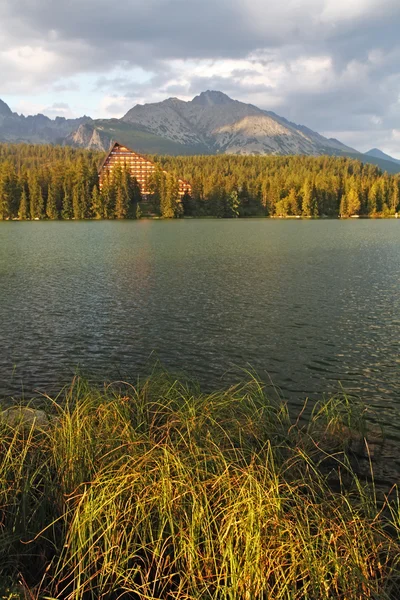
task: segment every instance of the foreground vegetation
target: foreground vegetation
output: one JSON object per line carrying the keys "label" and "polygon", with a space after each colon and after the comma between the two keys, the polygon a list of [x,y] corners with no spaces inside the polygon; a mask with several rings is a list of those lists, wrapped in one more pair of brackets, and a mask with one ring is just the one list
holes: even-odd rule
{"label": "foreground vegetation", "polygon": [[372,488],[356,477],[349,460],[354,442],[364,434],[363,415],[343,397],[317,404],[305,425],[300,418],[291,419],[284,404],[271,402],[256,379],[222,392],[204,395],[194,385],[181,383],[162,373],[132,386],[121,384],[94,390],[79,379],[56,400],[44,399],[48,420],[10,419],[10,412],[0,420],[0,581],[9,583],[14,592],[3,597],[18,597],[20,584],[29,598],[67,598],[73,600],[89,598],[234,600],[267,599],[398,599],[400,590],[400,512],[395,499],[379,506]]}
{"label": "foreground vegetation", "polygon": [[[300,216],[307,217],[330,216],[391,216],[400,210],[400,175],[390,175],[377,167],[348,158],[296,156],[216,156],[152,157],[160,165],[150,184],[152,195],[143,204],[138,183],[127,174],[119,170],[99,191],[97,170],[105,153],[73,149],[68,147],[0,144],[0,219],[114,219],[135,218],[144,213],[165,217],[196,216],[235,217],[258,216]],[[193,195],[179,199],[177,180],[180,176],[192,183]],[[163,168],[171,175],[165,176]]]}

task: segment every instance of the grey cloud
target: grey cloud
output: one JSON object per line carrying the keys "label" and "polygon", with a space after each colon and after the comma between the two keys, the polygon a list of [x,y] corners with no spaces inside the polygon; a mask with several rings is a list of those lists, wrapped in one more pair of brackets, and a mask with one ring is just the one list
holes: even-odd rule
{"label": "grey cloud", "polygon": [[[23,45],[40,46],[56,57],[48,67],[36,73],[20,72],[0,52],[0,68],[5,89],[33,89],[40,85],[49,85],[57,94],[74,88],[73,75],[85,73],[99,74],[95,87],[98,92],[121,95],[132,99],[132,104],[143,98],[151,99],[156,95],[193,95],[208,88],[219,89],[235,98],[253,103],[321,131],[376,131],[400,128],[399,110],[400,82],[398,72],[400,61],[400,3],[396,0],[345,2],[341,0],[303,0],[278,3],[274,0],[169,0],[130,0],[114,3],[109,0],[17,0],[3,0],[0,4],[0,34],[10,49]],[[298,57],[330,57],[332,66],[329,81],[310,86],[302,84],[301,75],[283,78],[278,87],[251,80],[245,69],[233,71],[227,76],[186,73],[186,81],[181,81],[172,59],[197,61],[205,59],[249,59],[253,52],[267,72],[278,64],[289,71]],[[149,79],[142,83],[133,82],[130,70],[137,65],[149,73]],[[111,101],[107,109],[116,115],[120,103]],[[117,78],[109,75],[116,65],[120,73]],[[352,76],[346,74],[352,63],[357,65]],[[377,55],[376,65],[371,59],[371,53]]]}
{"label": "grey cloud", "polygon": [[125,60],[133,64],[160,59],[183,58],[239,58],[258,48],[269,47],[281,47],[298,42],[324,50],[327,46],[341,57],[351,54],[362,56],[371,43],[377,42],[387,45],[397,39],[396,26],[399,22],[400,8],[396,0],[380,3],[377,13],[368,12],[355,19],[340,22],[320,20],[326,2],[319,0],[305,0],[301,3],[283,3],[279,5],[273,0],[260,0],[250,3],[239,0],[128,0],[112,3],[108,0],[72,0],[56,3],[52,0],[2,0],[1,16],[2,22],[13,21],[13,31],[24,33],[24,39],[44,40],[53,47],[62,42],[83,42],[101,53],[103,59],[105,52],[115,60]]}

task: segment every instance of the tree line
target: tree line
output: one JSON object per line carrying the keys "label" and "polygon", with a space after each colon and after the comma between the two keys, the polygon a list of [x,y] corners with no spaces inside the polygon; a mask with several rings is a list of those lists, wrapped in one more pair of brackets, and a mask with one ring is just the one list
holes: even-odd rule
{"label": "tree line", "polygon": [[[186,216],[242,217],[251,216],[303,216],[307,217],[330,216],[393,216],[400,208],[400,175],[390,175],[375,166],[344,157],[274,156],[237,156],[231,155],[178,157],[154,156],[157,168],[149,181],[149,195],[144,202],[137,182],[124,168],[114,170],[113,175],[106,178],[99,189],[98,168],[105,153],[54,146],[18,144],[0,144],[0,219],[119,219],[140,217],[143,213],[157,215],[167,218]],[[178,176],[192,183],[192,194],[179,198]]]}
{"label": "tree line", "polygon": [[99,186],[98,167],[105,154],[102,153],[56,146],[16,144],[0,144],[0,219],[36,219],[72,219],[103,218],[110,219],[135,218],[141,197],[139,186],[129,173],[121,169],[115,171],[114,176],[105,180],[101,191]]}
{"label": "tree line", "polygon": [[311,217],[328,216],[332,217],[357,215],[364,216],[393,216],[400,208],[400,174],[392,175],[381,171],[376,165],[364,164],[348,157],[274,156],[248,156],[222,155],[217,156],[153,157],[164,169],[191,182],[192,186],[192,197],[184,200],[184,214],[196,216],[239,217],[252,216],[300,216]]}

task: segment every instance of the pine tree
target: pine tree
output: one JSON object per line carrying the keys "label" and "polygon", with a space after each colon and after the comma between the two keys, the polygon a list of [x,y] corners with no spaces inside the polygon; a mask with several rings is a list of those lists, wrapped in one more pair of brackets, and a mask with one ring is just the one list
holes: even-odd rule
{"label": "pine tree", "polygon": [[52,220],[55,220],[59,218],[59,215],[56,204],[56,199],[53,187],[50,183],[48,189],[46,212],[47,217]]}
{"label": "pine tree", "polygon": [[179,189],[177,180],[170,174],[167,174],[165,181],[165,187],[162,191],[160,208],[162,217],[167,218],[175,218],[177,210],[177,205],[179,198]]}
{"label": "pine tree", "polygon": [[184,195],[183,195],[181,203],[182,203],[183,214],[186,216],[192,216],[193,214],[193,209],[192,198],[190,194],[186,191],[185,191]]}
{"label": "pine tree", "polygon": [[72,218],[73,214],[71,199],[70,195],[66,187],[65,186],[64,191],[62,206],[62,219],[68,220]]}
{"label": "pine tree", "polygon": [[72,198],[73,218],[77,220],[81,220],[86,218],[89,211],[89,205],[87,200],[86,189],[86,185],[78,184],[74,186],[72,194]]}
{"label": "pine tree", "polygon": [[348,203],[348,202],[346,194],[343,194],[341,198],[340,205],[340,215],[341,217],[345,217],[349,216]]}
{"label": "pine tree", "polygon": [[347,195],[347,209],[348,215],[358,215],[360,211],[361,205],[360,197],[358,191],[354,185],[350,189]]}
{"label": "pine tree", "polygon": [[390,195],[390,212],[393,216],[399,209],[400,201],[400,196],[399,183],[396,181],[393,182],[391,197]]}
{"label": "pine tree", "polygon": [[382,206],[382,202],[381,191],[378,181],[375,181],[372,185],[369,191],[368,198],[368,214],[372,216],[380,212]]}
{"label": "pine tree", "polygon": [[291,188],[288,195],[287,199],[288,213],[292,215],[299,215],[300,212],[298,198],[295,188]]}
{"label": "pine tree", "polygon": [[162,210],[161,205],[165,192],[165,175],[162,171],[160,167],[157,165],[156,169],[151,175],[148,180],[148,185],[150,193],[149,202],[149,206],[150,210],[156,214],[162,214]]}
{"label": "pine tree", "polygon": [[229,218],[234,216],[235,218],[239,217],[240,201],[238,192],[235,188],[226,198],[225,203],[225,214],[224,216]]}
{"label": "pine tree", "polygon": [[32,219],[37,220],[45,218],[44,202],[42,190],[37,174],[34,174],[29,182],[30,213]]}
{"label": "pine tree", "polygon": [[2,172],[0,178],[0,220],[10,219],[14,217],[18,211],[19,199],[19,194],[18,185],[15,168],[11,161],[7,161],[3,166]]}
{"label": "pine tree", "polygon": [[311,217],[314,212],[314,208],[313,187],[308,179],[306,181],[302,189],[302,213],[304,216]]}
{"label": "pine tree", "polygon": [[90,199],[89,188],[90,174],[88,166],[85,160],[81,156],[76,165],[76,169],[74,177],[73,204],[74,219],[83,219],[88,217],[90,206]]}
{"label": "pine tree", "polygon": [[122,187],[118,187],[116,195],[115,216],[116,219],[124,219],[127,217],[128,211],[129,199],[126,194],[126,191]]}
{"label": "pine tree", "polygon": [[29,208],[27,194],[24,186],[21,193],[20,204],[18,214],[18,218],[21,220],[25,220],[29,219]]}
{"label": "pine tree", "polygon": [[92,191],[91,200],[91,213],[94,219],[100,219],[104,218],[104,211],[103,200],[98,188],[95,184]]}
{"label": "pine tree", "polygon": [[102,181],[101,198],[101,204],[103,213],[102,218],[111,219],[115,217],[115,187],[109,176]]}

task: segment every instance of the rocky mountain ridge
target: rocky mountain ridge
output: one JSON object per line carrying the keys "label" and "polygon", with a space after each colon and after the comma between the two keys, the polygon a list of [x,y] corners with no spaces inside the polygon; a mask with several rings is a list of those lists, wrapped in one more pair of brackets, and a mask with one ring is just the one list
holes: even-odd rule
{"label": "rocky mountain ridge", "polygon": [[366,156],[373,157],[393,162],[399,165],[400,165],[400,160],[393,157],[383,152],[377,148],[374,148],[365,153]]}
{"label": "rocky mountain ridge", "polygon": [[0,142],[17,142],[63,144],[75,147],[107,151],[114,141],[119,141],[142,153],[179,155],[198,154],[245,154],[262,155],[268,154],[283,155],[297,154],[314,155],[344,155],[375,164],[390,172],[400,172],[400,162],[375,148],[365,155],[333,138],[327,138],[305,126],[296,124],[274,113],[233,99],[221,92],[207,90],[187,102],[174,97],[159,103],[136,105],[120,119],[92,119],[86,116],[76,119],[66,119],[62,116],[51,119],[41,114],[27,117],[13,113],[7,104],[0,99]]}
{"label": "rocky mountain ridge", "polygon": [[93,120],[89,117],[85,116],[75,119],[67,119],[63,117],[56,117],[54,120],[42,114],[31,116],[18,115],[17,113],[13,113],[8,105],[0,99],[0,142],[6,142],[17,143],[22,142],[43,144],[41,143],[62,144],[67,136],[76,129],[83,123],[88,123]]}
{"label": "rocky mountain ridge", "polygon": [[12,116],[13,113],[12,112],[8,105],[3,101],[0,98],[0,117],[7,117]]}
{"label": "rocky mountain ridge", "polygon": [[336,150],[356,152],[354,150],[334,140],[329,140],[305,127],[294,124],[272,112],[265,111],[255,106],[234,100],[221,92],[209,91],[200,94],[187,103],[174,97],[156,104],[135,105],[122,119],[123,122],[144,128],[148,131],[184,145],[204,145],[211,153],[260,154],[317,154],[331,153]]}

